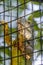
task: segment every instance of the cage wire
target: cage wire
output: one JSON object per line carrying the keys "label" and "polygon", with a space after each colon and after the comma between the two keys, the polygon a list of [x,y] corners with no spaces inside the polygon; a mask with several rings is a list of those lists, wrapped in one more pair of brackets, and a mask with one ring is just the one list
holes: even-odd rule
{"label": "cage wire", "polygon": [[[34,8],[34,5],[36,5],[31,2],[28,1],[30,0],[25,1],[27,0],[23,0],[23,2],[20,0],[20,3],[19,0],[0,0],[0,65],[37,65],[35,64],[39,65],[43,65],[43,15],[42,17],[43,13],[43,6],[41,9],[42,3],[43,1],[41,0],[36,1],[38,0],[33,0],[31,1],[38,2],[39,3],[36,8],[37,11],[37,7],[38,7],[38,11],[40,11],[34,16],[34,12],[33,14],[34,10],[35,12]],[[34,17],[35,17],[36,18],[38,18],[40,16],[40,20],[38,20],[37,24],[34,24]],[[31,15],[32,15],[31,21],[30,18],[28,21],[27,18],[28,17]],[[33,28],[36,27],[37,25],[39,28],[40,29],[36,30]],[[27,4],[28,6],[29,7],[26,6]],[[23,9],[23,13],[22,11]],[[37,16],[38,14],[39,16]],[[32,5],[29,5],[30,4]]]}

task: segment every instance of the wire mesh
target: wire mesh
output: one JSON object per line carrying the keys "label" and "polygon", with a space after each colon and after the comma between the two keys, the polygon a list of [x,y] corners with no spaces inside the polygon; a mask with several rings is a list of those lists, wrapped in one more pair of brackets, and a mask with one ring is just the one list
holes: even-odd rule
{"label": "wire mesh", "polygon": [[[20,3],[19,0],[0,0],[0,65],[37,65],[35,64],[39,65],[43,65],[43,6],[42,8],[43,5],[42,0],[37,0],[39,1],[35,0],[30,1],[28,0],[27,1],[25,0],[22,1],[20,0]],[[37,19],[41,19],[37,21],[37,24],[35,23],[34,22],[35,17]],[[38,2],[38,3],[36,7],[35,3]],[[33,11],[39,12],[35,14],[34,15],[35,12]],[[29,20],[26,19],[29,18]],[[38,6],[38,10],[37,8]],[[29,17],[30,15],[30,19]]]}

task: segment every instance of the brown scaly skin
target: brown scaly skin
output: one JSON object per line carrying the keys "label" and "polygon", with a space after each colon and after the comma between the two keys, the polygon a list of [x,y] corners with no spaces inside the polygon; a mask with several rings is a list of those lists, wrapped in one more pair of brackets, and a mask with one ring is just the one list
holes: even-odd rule
{"label": "brown scaly skin", "polygon": [[[19,42],[17,43],[17,41],[14,40],[12,41],[12,45],[13,45],[12,51],[13,51],[13,48],[18,46],[18,49],[21,51],[22,54],[25,54],[25,47],[24,47],[23,41],[24,41],[24,37],[23,37],[23,34],[21,34],[23,31],[21,31],[19,32],[18,39],[19,39]],[[7,43],[7,45],[11,45],[11,39],[10,38],[9,32],[8,32],[9,30],[8,29],[10,28],[8,27],[8,23],[4,22],[4,21],[1,21],[1,24],[5,24],[3,25],[3,30],[5,30],[5,41]],[[27,54],[26,55],[23,55],[24,57],[26,57],[27,60],[30,59],[30,55]],[[22,26],[20,26],[22,30]],[[18,45],[19,45],[19,46]],[[31,50],[31,49],[30,49]],[[13,52],[12,52],[13,53]]]}
{"label": "brown scaly skin", "polygon": [[[31,58],[31,54],[28,54],[28,53],[32,53],[32,47],[30,46],[30,44],[27,45],[27,46],[26,45],[25,46],[23,42],[26,38],[24,38],[24,35],[25,33],[24,33],[24,30],[25,30],[24,28],[26,27],[25,25],[23,26],[23,24],[21,24],[22,21],[21,21],[21,19],[18,19],[17,23],[18,23],[18,30],[20,30],[18,31],[19,34],[18,34],[18,39],[19,39],[19,48],[21,50],[22,54],[25,54],[23,56],[26,57],[27,60]],[[28,39],[30,39],[31,36],[29,34],[28,35],[29,36]],[[28,52],[28,53],[26,52],[27,50],[31,52]],[[26,23],[28,28],[28,23]],[[30,31],[32,30],[29,28]],[[30,23],[29,24],[30,25]],[[26,31],[28,31],[26,30]],[[27,37],[25,36],[25,37]],[[25,48],[27,48],[25,49]],[[27,53],[27,54],[26,53]]]}

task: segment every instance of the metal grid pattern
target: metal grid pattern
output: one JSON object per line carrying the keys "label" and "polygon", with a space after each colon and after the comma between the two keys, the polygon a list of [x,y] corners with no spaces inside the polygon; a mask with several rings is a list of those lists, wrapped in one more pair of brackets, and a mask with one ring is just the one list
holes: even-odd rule
{"label": "metal grid pattern", "polygon": [[[21,30],[23,33],[23,29],[24,31],[24,37],[21,38],[25,38],[25,33],[26,33],[25,29],[28,29],[30,27],[28,26],[26,27],[22,26],[24,27],[22,30],[22,27],[19,31],[18,26],[20,25],[18,24],[23,25],[24,23],[22,24],[19,22],[18,23],[19,18],[21,22],[22,22],[21,19],[22,21],[22,17],[24,19],[23,22],[25,19],[25,21],[26,23],[26,19],[30,14],[33,14],[31,13],[27,13],[27,10],[29,12],[33,12],[34,10],[34,5],[32,2],[31,5],[28,9],[28,6],[26,9],[26,3],[27,5],[29,1],[27,0],[28,1],[24,0],[23,1],[20,5],[19,0],[14,0],[16,1],[12,0],[10,0],[6,1],[8,0],[4,0],[1,2],[0,0],[0,9],[1,7],[0,12],[0,28],[1,26],[4,26],[4,32],[0,34],[0,40],[2,37],[3,40],[0,44],[0,50],[4,51],[4,53],[2,53],[0,51],[0,55],[1,57],[1,53],[3,57],[3,59],[0,58],[0,62],[3,61],[3,64],[1,65],[7,65],[7,60],[9,65],[14,65],[16,62],[16,65],[35,65],[35,60],[37,63],[37,57],[36,59],[34,55],[39,54],[40,54],[40,64],[38,65],[43,65],[43,56],[42,58],[43,52],[43,21],[42,17],[40,17],[40,20],[37,24],[40,28],[39,31],[39,35],[41,36],[36,36],[36,31],[34,30],[34,26],[36,26],[36,24],[35,25],[33,21],[30,26],[31,30],[31,39],[26,39],[22,40],[22,43],[25,43],[24,48],[25,46],[25,54],[22,54],[21,52],[21,55],[19,49],[18,51],[19,45],[20,44],[17,44],[17,48],[14,44],[12,46],[12,40],[15,40],[15,37],[17,39],[17,43],[19,43],[19,38],[18,38]],[[6,35],[8,36],[9,34],[10,38],[10,46],[8,45],[7,44],[5,40],[5,32],[6,34],[5,28],[6,23],[5,22],[7,22],[10,29],[9,30],[10,32]],[[32,48],[32,52],[28,53],[28,54],[32,55],[30,59],[28,61],[26,58],[27,51],[26,53],[27,49],[26,51],[26,44],[29,43],[29,41]],[[42,2],[41,4],[42,1],[40,0],[41,1],[37,0],[39,1],[39,7],[38,5],[39,9],[40,13],[39,12],[40,15],[38,16],[41,16],[42,15],[43,9],[41,9]],[[39,48],[38,50],[35,50],[35,44],[37,40],[41,40],[39,42],[39,46],[38,44]],[[21,14],[20,9],[21,9],[22,11],[22,6],[24,8],[23,15],[19,15],[20,12]],[[16,50],[15,54],[16,52],[16,55],[11,54],[14,52],[14,50]],[[32,20],[31,21],[35,20],[34,19],[34,15],[32,15]],[[1,24],[1,23],[4,19],[4,22],[5,24]],[[10,55],[10,57],[8,56],[7,58],[6,53],[9,55]],[[15,28],[17,29],[12,31],[12,27],[13,29]],[[13,61],[13,59],[14,57],[16,61]],[[1,30],[3,30],[3,27],[1,28],[0,29]],[[15,46],[16,49],[15,49],[12,48]],[[7,52],[6,50],[7,48]],[[13,51],[11,50],[13,49]],[[10,53],[9,51],[10,49]]]}

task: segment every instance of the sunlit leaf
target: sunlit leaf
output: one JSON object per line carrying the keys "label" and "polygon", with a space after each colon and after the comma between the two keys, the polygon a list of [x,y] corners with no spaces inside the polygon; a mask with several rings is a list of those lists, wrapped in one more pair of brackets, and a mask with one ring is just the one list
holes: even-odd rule
{"label": "sunlit leaf", "polygon": [[37,24],[35,20],[32,21],[31,17],[30,20],[29,19],[28,17],[28,19],[30,22],[31,23],[33,24],[33,29],[35,30],[39,30],[38,24]]}
{"label": "sunlit leaf", "polygon": [[[39,0],[25,0],[25,2],[30,2],[34,4],[39,5],[40,2]],[[20,3],[24,3],[24,0],[19,0]],[[43,1],[43,0],[41,0],[42,3]]]}
{"label": "sunlit leaf", "polygon": [[33,20],[33,24],[35,24],[33,26],[34,30],[39,30],[38,24],[37,24],[35,20]]}
{"label": "sunlit leaf", "polygon": [[22,4],[25,2],[29,2],[31,0],[24,0],[26,1],[22,0],[17,0]]}
{"label": "sunlit leaf", "polygon": [[41,11],[39,10],[32,12],[30,16],[28,17],[28,21],[29,19],[31,23],[32,22],[34,25],[34,29],[37,30],[39,29],[37,24],[35,20],[32,18],[37,18],[43,16],[43,12],[39,12]]}
{"label": "sunlit leaf", "polygon": [[36,5],[39,5],[41,3],[36,1],[32,1],[30,2]]}

